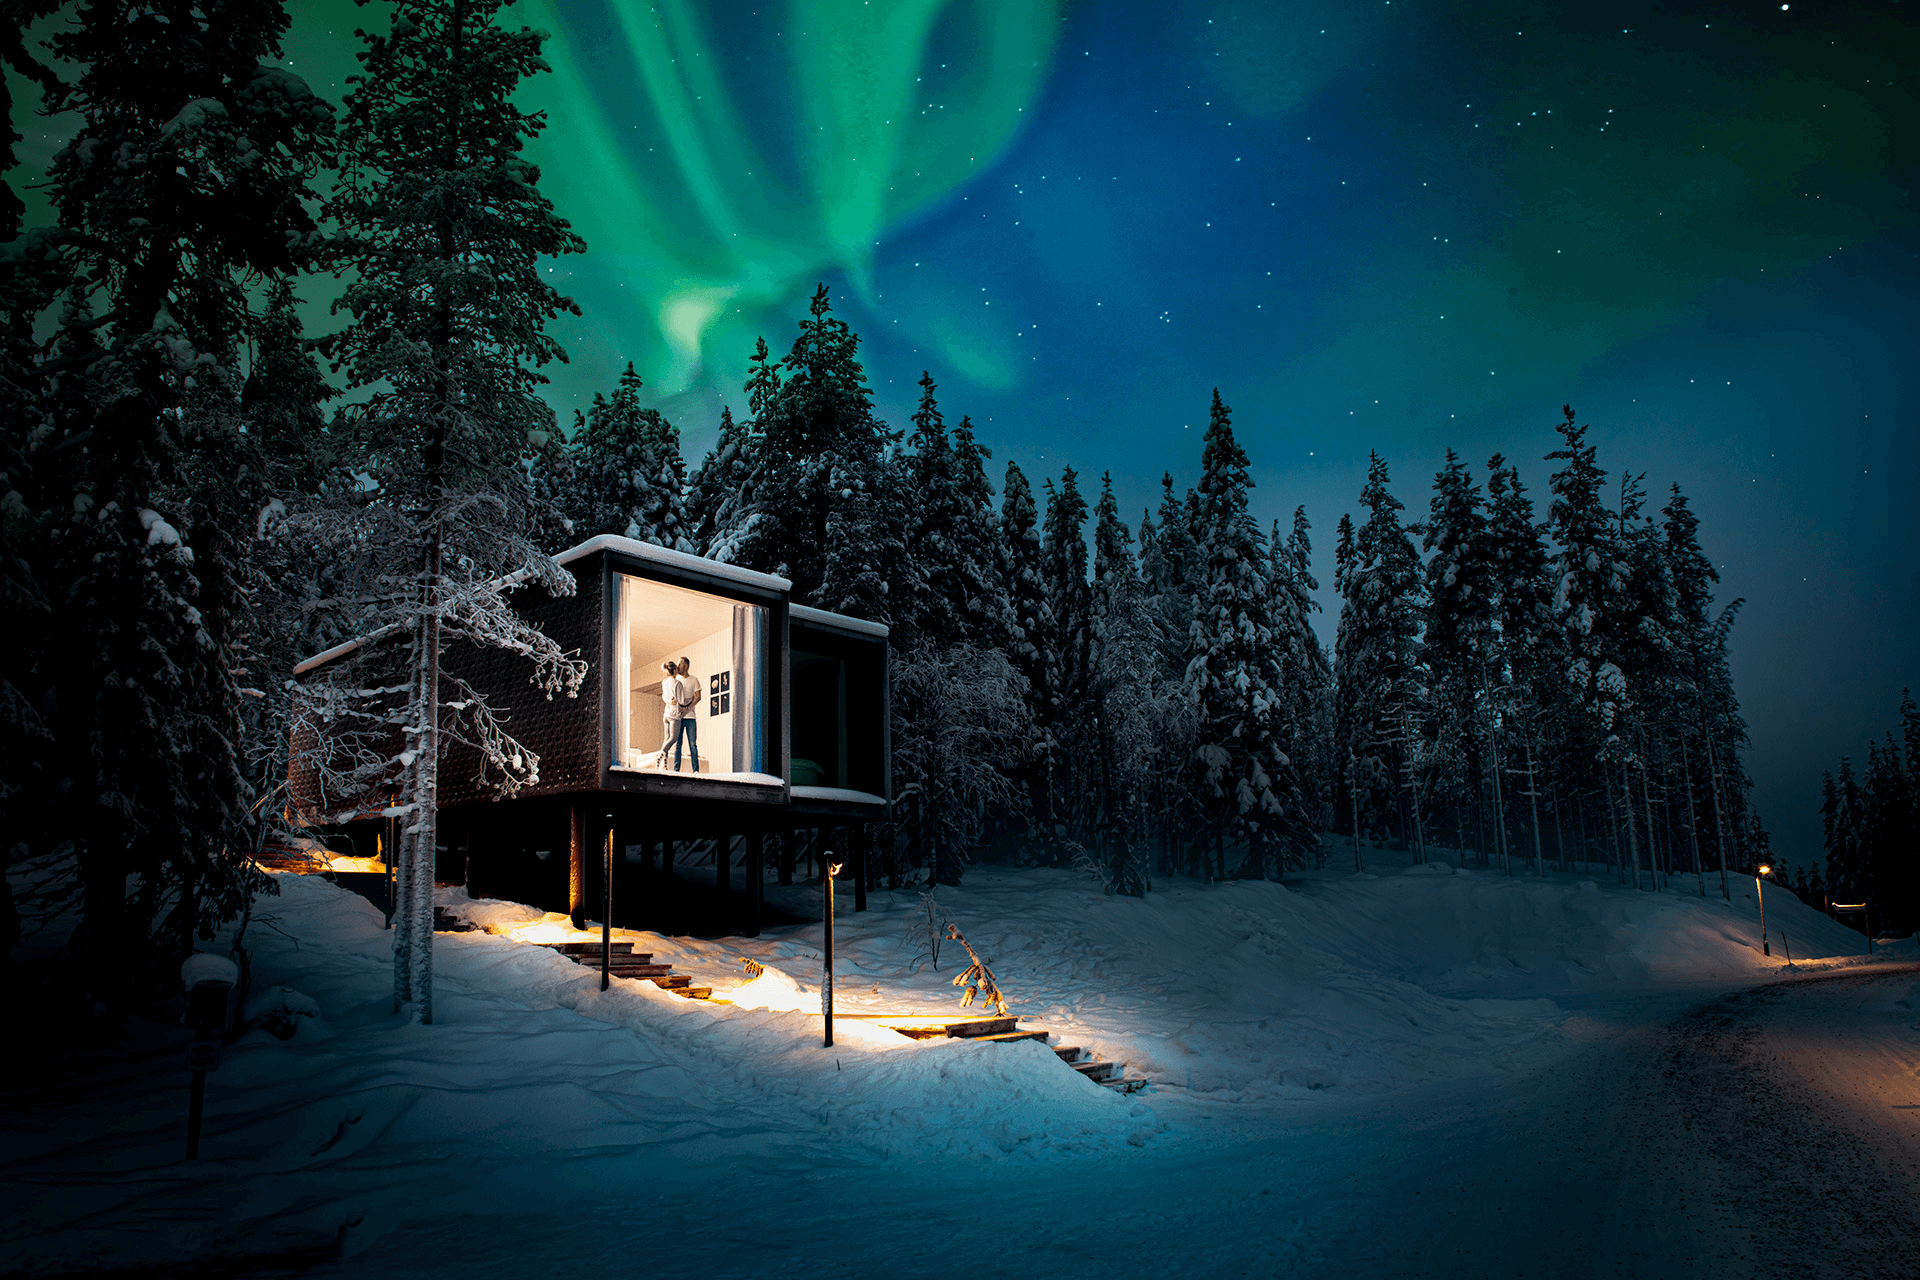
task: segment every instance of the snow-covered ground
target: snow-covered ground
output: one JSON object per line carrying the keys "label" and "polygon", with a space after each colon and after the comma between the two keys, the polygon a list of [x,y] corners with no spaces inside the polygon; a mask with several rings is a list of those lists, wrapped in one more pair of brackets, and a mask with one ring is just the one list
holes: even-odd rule
{"label": "snow-covered ground", "polygon": [[[1863,938],[1774,888],[1766,896],[1773,957],[1761,956],[1752,881],[1736,879],[1731,903],[1685,879],[1648,894],[1596,877],[1517,878],[1435,864],[1212,886],[1162,881],[1145,900],[1109,897],[1072,872],[978,868],[933,900],[992,968],[1020,1018],[1152,1082],[1130,1097],[1090,1085],[1041,1044],[909,1040],[873,1023],[878,1015],[961,1014],[951,982],[967,956],[946,940],[933,967],[922,895],[881,892],[857,915],[844,889],[838,904],[835,1048],[821,1047],[819,924],[717,942],[617,931],[730,1003],[686,1001],[639,980],[612,984],[533,942],[592,939],[556,916],[442,890],[443,904],[490,931],[436,937],[436,1025],[419,1026],[392,1012],[390,938],[371,905],[317,877],[285,876],[255,918],[253,1030],[227,1048],[210,1083],[201,1161],[182,1162],[186,1081],[179,1028],[151,1028],[138,1069],[104,1071],[6,1116],[4,1258],[24,1274],[224,1256],[361,1274],[428,1269],[544,1274],[546,1254],[616,1262],[623,1242],[645,1241],[660,1274],[935,1274],[927,1258],[991,1238],[1010,1196],[1059,1195],[1082,1216],[1108,1213],[1099,1190],[1197,1195],[1191,1213],[1160,1208],[1146,1253],[1116,1227],[1111,1256],[1090,1260],[1112,1274],[1154,1274],[1147,1260],[1193,1231],[1195,1256],[1248,1259],[1255,1243],[1210,1216],[1222,1196],[1273,1212],[1309,1195],[1322,1210],[1363,1163],[1388,1162],[1404,1117],[1571,1080],[1626,1028],[1782,974],[1784,934],[1800,972],[1864,965]],[[1920,1058],[1900,1047],[1874,1067],[1911,1093]],[[937,1209],[942,1235],[918,1241],[889,1215],[925,1216]],[[1329,1257],[1299,1244],[1271,1253],[1272,1271]],[[1279,1178],[1265,1172],[1283,1141],[1295,1168]],[[773,892],[818,901],[818,885]],[[1911,941],[1875,961],[1913,959]]]}

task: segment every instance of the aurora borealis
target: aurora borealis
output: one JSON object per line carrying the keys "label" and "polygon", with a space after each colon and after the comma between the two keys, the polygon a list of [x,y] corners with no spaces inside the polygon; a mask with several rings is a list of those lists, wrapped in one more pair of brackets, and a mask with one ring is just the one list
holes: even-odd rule
{"label": "aurora borealis", "polygon": [[[554,330],[573,358],[550,389],[563,421],[632,359],[698,461],[739,387],[756,334],[781,351],[819,279],[861,337],[882,416],[905,422],[922,368],[932,372],[950,420],[969,413],[1000,464],[1013,457],[1031,474],[1110,471],[1125,511],[1153,502],[1162,471],[1193,481],[1209,392],[1218,385],[1256,468],[1256,511],[1270,520],[1307,504],[1326,582],[1334,522],[1354,504],[1370,449],[1392,462],[1396,492],[1416,516],[1448,446],[1480,465],[1495,450],[1514,456],[1543,504],[1552,424],[1564,401],[1592,423],[1602,465],[1687,489],[1723,578],[1720,599],[1748,598],[1733,644],[1761,810],[1787,865],[1818,855],[1818,772],[1887,723],[1903,684],[1919,685],[1920,551],[1913,514],[1920,241],[1914,221],[1916,17],[1909,3],[1478,4],[1410,2],[883,0],[793,4],[528,0],[509,14],[548,32],[552,71],[529,91],[551,124],[532,149],[546,191],[590,246],[553,273],[585,312]],[[336,102],[352,67],[353,29],[379,16],[346,0],[294,0],[288,62]],[[306,288],[317,330],[332,283]],[[25,128],[50,148],[59,122]]]}

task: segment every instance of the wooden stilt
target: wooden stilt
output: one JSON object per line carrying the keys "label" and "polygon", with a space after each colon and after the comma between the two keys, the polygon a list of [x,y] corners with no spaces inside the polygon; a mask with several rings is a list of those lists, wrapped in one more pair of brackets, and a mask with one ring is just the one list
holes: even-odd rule
{"label": "wooden stilt", "polygon": [[757,937],[760,933],[761,910],[763,895],[763,834],[758,830],[749,830],[744,837],[746,842],[745,859],[745,871],[747,894],[747,917],[745,930],[746,936]]}
{"label": "wooden stilt", "polygon": [[869,847],[870,843],[868,829],[865,824],[855,824],[846,830],[853,847],[851,851],[853,863],[855,896],[854,910],[861,913],[867,910]]}
{"label": "wooden stilt", "polygon": [[569,806],[569,913],[573,927],[577,930],[584,928],[586,907],[585,830],[585,816],[578,804]]}

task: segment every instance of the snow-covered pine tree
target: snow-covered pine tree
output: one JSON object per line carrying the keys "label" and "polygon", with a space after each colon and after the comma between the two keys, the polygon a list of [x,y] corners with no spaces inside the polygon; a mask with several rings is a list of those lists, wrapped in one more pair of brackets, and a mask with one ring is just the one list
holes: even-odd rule
{"label": "snow-covered pine tree", "polygon": [[1162,473],[1162,496],[1150,540],[1143,520],[1141,564],[1163,636],[1162,661],[1168,674],[1183,678],[1190,653],[1191,631],[1203,571],[1192,523],[1190,491],[1185,502],[1175,491],[1171,473]]}
{"label": "snow-covered pine tree", "polygon": [[1431,705],[1439,760],[1464,783],[1464,791],[1477,801],[1484,795],[1491,803],[1497,843],[1505,853],[1507,798],[1499,731],[1505,692],[1491,664],[1493,627],[1489,531],[1482,492],[1456,453],[1448,448],[1443,468],[1435,477],[1428,518],[1422,525],[1424,551],[1431,552],[1425,567],[1424,644],[1431,676]]}
{"label": "snow-covered pine tree", "polygon": [[896,620],[893,599],[910,597],[902,500],[886,453],[898,437],[873,414],[866,373],[858,358],[859,337],[832,312],[827,286],[821,284],[787,356],[775,365],[761,342],[747,386],[752,440],[749,472],[737,499],[721,501],[710,555],[791,580],[795,601],[890,624]]}
{"label": "snow-covered pine tree", "polygon": [[564,594],[574,584],[529,538],[532,490],[519,460],[556,437],[552,412],[538,394],[539,367],[565,354],[543,328],[555,315],[578,310],[541,277],[540,260],[585,247],[538,189],[539,172],[521,153],[546,122],[512,101],[521,80],[544,69],[539,33],[496,25],[500,0],[395,0],[387,32],[363,33],[362,70],[346,102],[345,165],[329,210],[345,232],[340,262],[356,275],[335,306],[353,317],[327,348],[353,387],[369,391],[350,417],[372,492],[337,510],[337,546],[364,548],[365,625],[411,636],[405,670],[354,684],[363,666],[387,659],[386,647],[365,645],[354,661],[335,662],[315,694],[329,713],[356,702],[354,688],[395,688],[400,696],[363,712],[397,730],[389,764],[344,772],[335,782],[398,791],[401,908],[396,912],[395,1004],[412,1002],[421,1022],[432,1022],[432,888],[438,773],[444,735],[465,737],[508,785],[537,773],[537,758],[507,737],[481,695],[442,672],[442,643],[450,637],[523,654],[548,693],[575,691],[585,668],[514,613],[502,584],[509,574]]}
{"label": "snow-covered pine tree", "polygon": [[285,784],[292,696],[286,675],[299,660],[349,637],[321,602],[336,593],[327,581],[337,567],[310,543],[285,535],[284,518],[289,510],[314,502],[327,483],[353,483],[337,473],[340,449],[326,428],[322,407],[334,394],[303,334],[290,281],[282,279],[269,288],[267,309],[253,327],[253,357],[240,398],[240,419],[258,450],[268,499],[258,518],[247,588],[250,607],[239,647],[247,696],[242,706],[247,774],[262,800],[256,802],[256,841],[263,841],[287,807],[272,793]]}
{"label": "snow-covered pine tree", "polygon": [[1042,531],[1040,569],[1053,626],[1040,640],[1051,678],[1036,701],[1050,811],[1054,816],[1056,837],[1064,824],[1065,838],[1084,847],[1089,840],[1092,811],[1084,768],[1088,741],[1090,602],[1088,553],[1084,530],[1089,508],[1078,487],[1076,470],[1067,466],[1057,489],[1050,480],[1044,482],[1047,498]]}
{"label": "snow-covered pine tree", "polygon": [[1631,694],[1622,661],[1623,601],[1631,568],[1616,533],[1616,521],[1600,498],[1607,474],[1597,466],[1595,447],[1585,442],[1586,429],[1568,405],[1556,426],[1564,445],[1545,456],[1565,465],[1552,476],[1549,522],[1558,551],[1553,562],[1556,589],[1553,606],[1567,663],[1565,680],[1583,722],[1571,726],[1577,735],[1595,737],[1590,754],[1601,785],[1624,832],[1636,887],[1640,881],[1640,837],[1626,783],[1632,750],[1630,722]]}
{"label": "snow-covered pine tree", "polygon": [[657,410],[641,405],[642,380],[629,361],[610,397],[597,392],[566,449],[544,457],[535,467],[535,483],[565,517],[561,545],[550,547],[554,551],[597,536],[613,534],[690,553],[696,549],[686,503],[686,477],[678,429]]}
{"label": "snow-covered pine tree", "polygon": [[1310,832],[1317,832],[1329,820],[1334,770],[1330,757],[1328,713],[1331,673],[1326,652],[1313,629],[1310,619],[1321,607],[1314,595],[1319,586],[1311,571],[1310,525],[1303,505],[1294,511],[1290,531],[1283,535],[1279,521],[1274,524],[1269,545],[1269,609],[1274,635],[1272,657],[1275,687],[1281,691],[1280,718],[1277,738],[1291,763],[1293,778],[1300,791],[1301,816]]}
{"label": "snow-covered pine tree", "polygon": [[723,507],[739,503],[750,468],[751,442],[745,430],[735,422],[730,406],[723,405],[716,444],[689,480],[686,507],[691,539],[699,554],[718,559],[714,547]]}
{"label": "snow-covered pine tree", "polygon": [[907,441],[912,451],[902,460],[903,478],[911,495],[907,519],[909,561],[914,567],[916,621],[910,634],[935,644],[961,643],[1006,649],[1012,631],[993,496],[983,465],[990,454],[978,441],[966,416],[949,436],[934,394],[937,386],[923,372],[921,401],[913,417],[914,428]]}
{"label": "snow-covered pine tree", "polygon": [[1731,681],[1712,667],[1724,658],[1724,635],[1744,601],[1735,599],[1723,612],[1717,625],[1711,609],[1718,573],[1698,544],[1698,520],[1676,482],[1662,511],[1663,559],[1670,588],[1674,653],[1673,727],[1680,759],[1689,841],[1696,860],[1705,863],[1700,832],[1710,833],[1704,847],[1715,852],[1723,893],[1728,895],[1726,846],[1719,824],[1710,820],[1715,811],[1714,782],[1706,767],[1707,759],[1719,757],[1705,739],[1730,715],[1738,720],[1738,708],[1709,706],[1709,694],[1731,693]]}
{"label": "snow-covered pine tree", "polygon": [[906,442],[911,451],[902,462],[913,499],[907,521],[907,550],[919,570],[915,577],[914,599],[902,606],[910,616],[911,645],[949,646],[961,641],[965,630],[961,612],[967,593],[962,581],[956,536],[962,515],[953,450],[935,394],[937,387],[927,370],[919,381],[922,392]]}
{"label": "snow-covered pine tree", "polygon": [[1231,412],[1214,389],[1203,452],[1195,528],[1200,561],[1198,604],[1192,628],[1192,655],[1184,682],[1195,720],[1195,747],[1188,771],[1207,809],[1207,827],[1215,845],[1214,876],[1226,876],[1225,843],[1243,837],[1248,843],[1248,864],[1260,875],[1270,854],[1277,854],[1282,864],[1300,855],[1311,835],[1287,756],[1277,736],[1284,696],[1275,683],[1271,659],[1275,638],[1268,592],[1267,541],[1248,508],[1249,464],[1231,429]]}
{"label": "snow-covered pine tree", "polygon": [[[1009,460],[1002,497],[1000,555],[1002,580],[1006,583],[1012,623],[1009,658],[1027,682],[1028,723],[1037,725],[1042,715],[1042,701],[1055,676],[1049,662],[1053,618],[1043,575],[1039,515],[1028,480],[1016,462]],[[1042,856],[1039,848],[1055,838],[1045,770],[1037,763],[1038,745],[1027,754],[1028,818],[1033,844],[1028,856]]]}
{"label": "snow-covered pine tree", "polygon": [[1492,597],[1493,647],[1489,668],[1502,695],[1502,714],[1511,718],[1508,769],[1521,788],[1515,798],[1526,802],[1537,862],[1545,858],[1541,830],[1542,814],[1552,809],[1541,801],[1551,793],[1552,770],[1548,748],[1552,718],[1559,706],[1560,673],[1564,668],[1554,647],[1558,634],[1551,624],[1544,535],[1517,469],[1496,453],[1488,462],[1487,588]]}
{"label": "snow-covered pine tree", "polygon": [[1343,602],[1336,640],[1335,683],[1335,752],[1343,773],[1342,793],[1353,813],[1357,864],[1360,832],[1389,813],[1398,814],[1403,839],[1417,851],[1420,845],[1418,763],[1411,753],[1418,743],[1410,727],[1424,715],[1425,675],[1418,641],[1422,582],[1420,559],[1397,514],[1404,508],[1388,489],[1388,465],[1377,454],[1371,454],[1367,481],[1360,496],[1368,517],[1357,530],[1343,517],[1337,554],[1337,589]]}
{"label": "snow-covered pine tree", "polygon": [[961,615],[964,633],[973,644],[1010,651],[1015,627],[1001,552],[1000,519],[994,508],[994,494],[984,466],[993,453],[978,441],[969,416],[963,415],[953,434],[952,456],[957,520],[952,537],[957,574],[954,586],[961,594],[954,602]]}
{"label": "snow-covered pine tree", "polygon": [[49,174],[62,266],[105,311],[93,322],[71,307],[46,369],[59,382],[33,453],[32,537],[27,557],[52,608],[34,681],[54,745],[40,836],[72,850],[84,891],[75,967],[109,1005],[129,994],[128,974],[163,983],[175,958],[241,909],[259,882],[244,833],[251,794],[239,764],[241,721],[236,646],[246,615],[247,562],[265,489],[259,452],[240,424],[237,367],[249,320],[246,285],[304,267],[314,247],[310,181],[326,162],[333,114],[296,76],[272,65],[289,20],[279,0],[168,8],[94,0],[49,42],[55,57],[82,69],[73,82],[45,81],[45,110],[77,119],[76,136],[56,156]]}
{"label": "snow-covered pine tree", "polygon": [[[48,843],[36,829],[46,816],[47,774],[54,740],[35,696],[52,608],[29,557],[42,543],[42,522],[49,519],[29,458],[46,439],[52,411],[35,325],[68,283],[66,267],[51,236],[42,234],[0,248],[0,611],[8,621],[0,630],[0,832],[0,865],[10,877],[0,896],[0,947],[6,948],[0,975],[12,971],[11,950],[21,937],[21,918],[12,883],[16,871],[24,880],[33,873],[15,862],[49,856]],[[19,228],[0,226],[9,239]],[[42,912],[55,904],[38,903]],[[0,222],[10,215],[0,208]]]}
{"label": "snow-covered pine tree", "polygon": [[1089,622],[1090,747],[1093,757],[1091,784],[1096,800],[1087,853],[1108,892],[1144,897],[1151,885],[1146,841],[1166,771],[1177,762],[1167,748],[1180,690],[1161,678],[1157,629],[1133,553],[1131,534],[1119,515],[1110,474],[1104,475],[1095,513],[1093,570]]}

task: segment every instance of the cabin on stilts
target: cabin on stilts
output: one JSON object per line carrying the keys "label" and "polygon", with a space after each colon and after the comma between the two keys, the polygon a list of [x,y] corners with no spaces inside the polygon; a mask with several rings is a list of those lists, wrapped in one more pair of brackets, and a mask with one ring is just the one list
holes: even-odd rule
{"label": "cabin on stilts", "polygon": [[[450,638],[442,668],[480,691],[516,740],[539,756],[538,778],[506,800],[487,784],[476,748],[444,738],[439,788],[436,881],[467,886],[469,893],[599,919],[609,834],[613,855],[612,923],[683,935],[757,934],[768,911],[762,895],[769,864],[789,884],[801,859],[831,850],[853,880],[855,910],[863,910],[872,881],[870,825],[887,818],[891,793],[887,627],[792,604],[787,580],[616,536],[600,536],[556,556],[578,584],[571,597],[524,588],[515,603],[524,618],[588,664],[576,697],[547,696],[528,680],[525,658]],[[324,727],[296,718],[289,770],[293,817],[336,853],[378,859],[392,841],[378,802],[329,798],[317,760]],[[405,635],[345,643],[298,664],[294,677],[305,682],[367,643],[391,647],[396,671],[405,660]],[[684,661],[680,702],[691,727],[670,736],[663,693],[667,664]]]}

